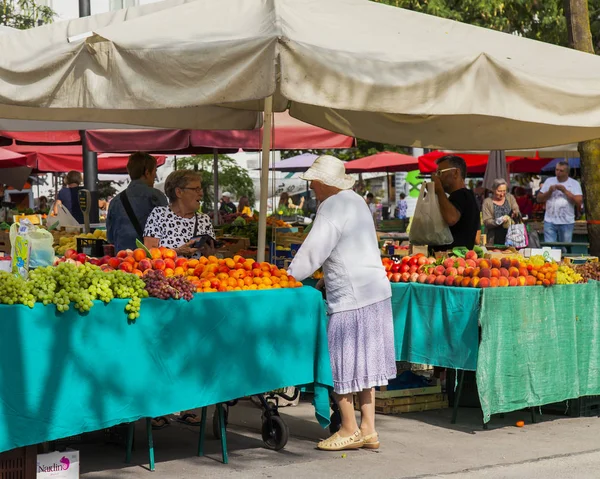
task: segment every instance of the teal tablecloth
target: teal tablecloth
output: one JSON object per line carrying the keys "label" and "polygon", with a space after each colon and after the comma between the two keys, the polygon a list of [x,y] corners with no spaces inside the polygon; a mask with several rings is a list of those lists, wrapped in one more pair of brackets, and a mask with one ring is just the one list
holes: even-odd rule
{"label": "teal tablecloth", "polygon": [[393,283],[392,288],[392,304],[394,317],[396,360],[464,370],[475,370],[477,366],[478,344],[478,320],[481,290],[472,288],[458,288],[410,283]]}
{"label": "teal tablecloth", "polygon": [[107,305],[97,303],[87,315],[82,316],[72,310],[63,314],[56,313],[54,307],[0,306],[0,452],[18,447],[109,427],[121,423],[217,403],[292,385],[314,384],[316,416],[323,427],[329,423],[328,388],[332,383],[326,336],[326,316],[320,293],[311,288],[286,290],[199,294],[190,302],[149,299],[142,302],[141,316],[135,324],[128,325],[124,312],[125,300],[116,300]]}
{"label": "teal tablecloth", "polygon": [[477,371],[477,384],[485,422],[489,420],[491,414],[507,412],[591,395],[600,395],[600,282],[591,282],[586,284],[541,287],[485,289],[483,295],[480,319],[482,332]]}

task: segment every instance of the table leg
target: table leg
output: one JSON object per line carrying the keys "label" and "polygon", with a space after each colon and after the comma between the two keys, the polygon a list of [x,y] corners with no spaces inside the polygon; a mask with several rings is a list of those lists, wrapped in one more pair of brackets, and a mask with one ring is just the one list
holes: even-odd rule
{"label": "table leg", "polygon": [[532,407],[530,408],[531,412],[531,416],[532,422],[534,425],[537,421],[535,409],[535,407]]}
{"label": "table leg", "polygon": [[204,456],[204,449],[205,431],[207,412],[207,407],[203,407],[201,411],[201,422],[200,427],[198,447],[198,451],[197,456]]}
{"label": "table leg", "polygon": [[154,471],[155,469],[154,447],[153,446],[152,423],[152,418],[146,418],[146,423],[148,442],[149,461],[149,465],[150,471]]}
{"label": "table leg", "polygon": [[217,408],[219,417],[219,423],[221,434],[221,438],[222,458],[224,464],[228,464],[227,444],[226,435],[227,430],[226,427],[223,408],[223,404],[217,404]]}
{"label": "table leg", "polygon": [[127,441],[126,452],[126,457],[125,461],[128,465],[131,461],[131,457],[133,445],[134,435],[135,426],[135,422],[130,422],[128,425]]}
{"label": "table leg", "polygon": [[459,379],[457,392],[454,398],[454,402],[452,418],[451,423],[455,424],[457,419],[458,409],[460,402],[464,381],[465,370],[461,370]]}

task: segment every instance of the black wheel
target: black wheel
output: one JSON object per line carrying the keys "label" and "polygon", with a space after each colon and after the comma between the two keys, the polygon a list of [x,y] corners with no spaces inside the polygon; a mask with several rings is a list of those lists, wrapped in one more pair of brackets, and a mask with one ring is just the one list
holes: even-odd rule
{"label": "black wheel", "polygon": [[285,447],[288,441],[289,435],[289,431],[288,427],[282,419],[278,415],[274,415],[269,418],[263,418],[262,427],[262,438],[264,443],[267,448],[278,451]]}
{"label": "black wheel", "polygon": [[[212,419],[213,434],[216,439],[221,439],[221,432],[219,424],[219,419],[218,410],[215,408]],[[228,421],[228,408],[222,405],[225,425],[227,429]]]}
{"label": "black wheel", "polygon": [[339,430],[341,426],[341,416],[339,410],[334,410],[331,415],[330,420],[329,431],[330,429],[331,434],[334,434],[339,431]]}

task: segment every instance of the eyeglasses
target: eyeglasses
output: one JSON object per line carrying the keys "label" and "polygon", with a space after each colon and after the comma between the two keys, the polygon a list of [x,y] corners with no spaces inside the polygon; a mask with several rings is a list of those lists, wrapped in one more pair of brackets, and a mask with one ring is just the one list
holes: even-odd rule
{"label": "eyeglasses", "polygon": [[179,189],[186,190],[192,190],[196,192],[197,193],[202,193],[202,187],[197,187],[193,188],[189,187],[183,187]]}
{"label": "eyeglasses", "polygon": [[449,167],[451,168],[446,168],[441,170],[437,170],[434,174],[437,176],[441,176],[441,174],[447,171],[458,169],[455,167]]}

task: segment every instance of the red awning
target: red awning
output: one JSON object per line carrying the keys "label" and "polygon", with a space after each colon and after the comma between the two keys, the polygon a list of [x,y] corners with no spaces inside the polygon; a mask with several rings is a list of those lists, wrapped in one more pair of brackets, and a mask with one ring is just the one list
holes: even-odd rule
{"label": "red awning", "polygon": [[347,173],[385,172],[389,172],[412,171],[418,169],[419,166],[418,159],[414,157],[394,152],[382,152],[370,156],[348,162],[345,165]]}
{"label": "red awning", "polygon": [[0,147],[0,168],[9,168],[26,167],[33,168],[35,165],[35,155],[31,154],[23,154],[6,149]]}
{"label": "red awning", "polygon": [[[419,169],[422,173],[427,174],[435,172],[437,168],[436,161],[443,156],[454,154],[465,159],[467,166],[467,171],[469,175],[478,174],[483,175],[487,166],[488,160],[488,155],[452,153],[441,151],[433,151],[418,158]],[[506,160],[509,166],[509,173],[539,173],[541,170],[551,159],[543,158],[525,158],[514,156],[507,156]]]}
{"label": "red awning", "polygon": [[[32,158],[29,166],[38,172],[47,173],[63,173],[73,170],[83,172],[82,146],[78,145],[57,145],[53,146],[19,145],[13,145],[4,149],[24,154]],[[98,154],[98,169],[99,173],[127,173],[126,167],[128,160],[128,154],[119,154],[111,153],[109,154]],[[164,164],[166,157],[163,155],[156,156],[159,167]],[[0,167],[9,167],[4,165],[0,163]]]}
{"label": "red awning", "polygon": [[[144,151],[159,152],[167,154],[192,154],[209,153],[216,148],[222,153],[234,153],[241,149],[252,151],[261,149],[263,129],[249,130],[143,130],[92,130],[85,132],[90,150],[98,152],[123,152]],[[331,149],[350,148],[354,146],[354,138],[328,131],[292,118],[287,112],[274,114],[273,145],[274,150],[311,149]],[[16,141],[17,145],[34,144],[80,144],[79,131],[19,132],[0,131],[0,145],[11,145]]]}

